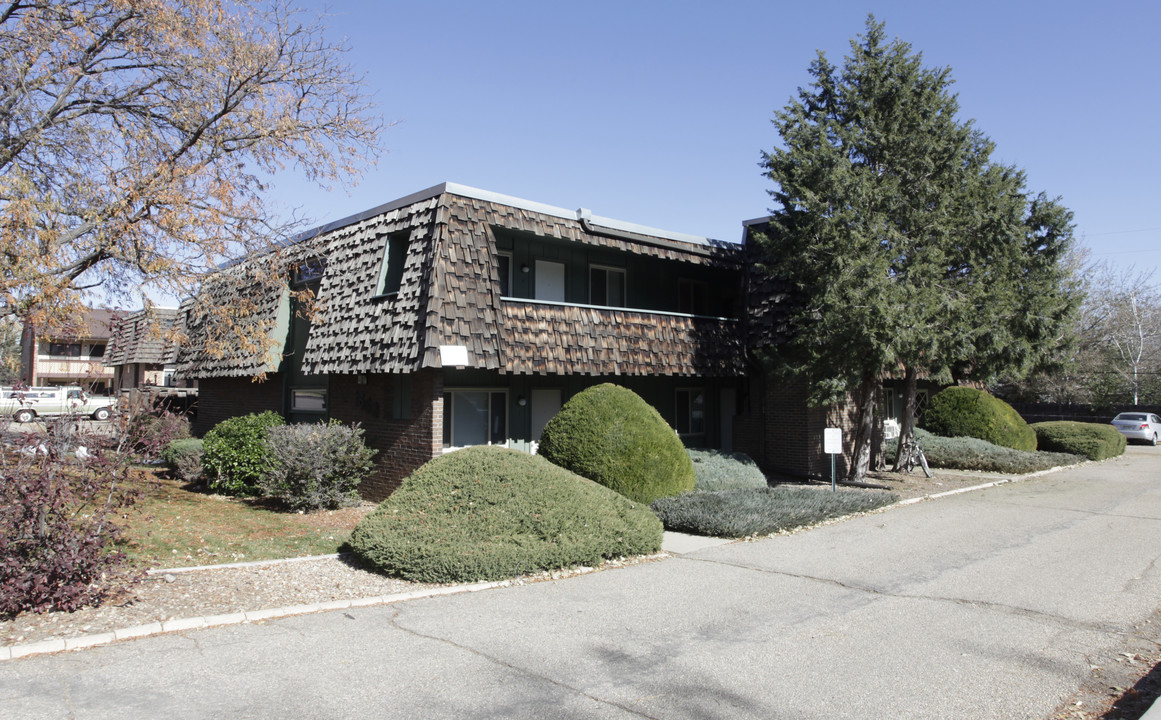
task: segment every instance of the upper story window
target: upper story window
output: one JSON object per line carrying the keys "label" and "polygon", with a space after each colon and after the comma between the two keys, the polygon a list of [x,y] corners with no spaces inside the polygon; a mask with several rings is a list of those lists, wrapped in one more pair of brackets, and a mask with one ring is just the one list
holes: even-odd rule
{"label": "upper story window", "polygon": [[377,289],[377,295],[383,295],[397,293],[400,289],[410,236],[409,230],[389,235],[385,246]]}
{"label": "upper story window", "polygon": [[680,279],[678,283],[678,311],[685,314],[704,315],[708,314],[707,297],[708,291],[707,283],[685,279]]}
{"label": "upper story window", "polygon": [[304,285],[320,280],[323,274],[326,262],[324,258],[314,258],[298,265],[294,268],[293,277],[293,284],[297,286]]}
{"label": "upper story window", "polygon": [[102,343],[95,343],[89,346],[89,356],[92,358],[101,358],[104,356],[106,348],[106,344]]}
{"label": "upper story window", "polygon": [[50,356],[63,357],[81,357],[82,353],[82,347],[81,343],[71,343],[51,342],[48,343],[48,353]]}
{"label": "upper story window", "polygon": [[594,265],[590,267],[589,298],[590,304],[595,305],[617,307],[625,307],[626,283],[626,274],[624,269]]}
{"label": "upper story window", "polygon": [[499,253],[496,257],[498,278],[499,282],[499,289],[501,297],[509,297],[511,293],[511,255],[506,253]]}

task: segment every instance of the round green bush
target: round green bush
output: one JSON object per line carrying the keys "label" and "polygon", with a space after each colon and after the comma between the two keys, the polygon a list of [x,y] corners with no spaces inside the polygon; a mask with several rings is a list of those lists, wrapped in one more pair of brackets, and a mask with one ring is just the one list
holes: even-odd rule
{"label": "round green bush", "polygon": [[602,384],[586,389],[569,400],[544,428],[538,453],[557,465],[612,489],[633,500],[647,504],[658,498],[676,495],[692,490],[695,484],[695,474],[692,462],[679,437],[657,411],[631,390],[612,384]]}
{"label": "round green bush", "polygon": [[1065,421],[1049,421],[1031,425],[1038,438],[1038,445],[1041,449],[1083,455],[1094,462],[1123,454],[1126,447],[1126,438],[1113,425]]}
{"label": "round green bush", "polygon": [[205,434],[203,448],[202,469],[212,489],[225,494],[251,496],[259,493],[259,483],[270,471],[271,465],[265,444],[267,429],[286,424],[280,415],[272,411],[226,419]]}
{"label": "round green bush", "polygon": [[949,387],[933,396],[923,416],[923,427],[936,435],[947,437],[967,437],[981,439],[996,445],[1024,451],[1036,451],[1036,433],[1011,406],[986,392],[968,387]]}
{"label": "round green bush", "polygon": [[658,518],[647,508],[535,456],[495,446],[477,446],[453,452],[426,463],[405,480],[399,488],[353,529],[349,543],[359,559],[388,574],[419,582],[455,582],[502,579],[537,571],[577,565],[596,565],[604,558],[657,552],[664,532]]}

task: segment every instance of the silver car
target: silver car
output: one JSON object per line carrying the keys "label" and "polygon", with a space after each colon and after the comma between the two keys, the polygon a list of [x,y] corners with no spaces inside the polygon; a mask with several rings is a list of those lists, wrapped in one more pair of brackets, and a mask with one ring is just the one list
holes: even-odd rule
{"label": "silver car", "polygon": [[1112,425],[1129,440],[1140,440],[1155,446],[1161,436],[1161,419],[1155,414],[1139,412],[1124,412],[1117,415],[1112,421]]}

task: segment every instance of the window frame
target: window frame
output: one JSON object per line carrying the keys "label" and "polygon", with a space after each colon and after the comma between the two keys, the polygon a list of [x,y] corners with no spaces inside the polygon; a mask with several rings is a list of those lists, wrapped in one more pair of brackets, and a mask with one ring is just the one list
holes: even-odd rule
{"label": "window frame", "polygon": [[[709,315],[709,286],[708,282],[687,278],[678,278],[678,312],[690,315]],[[684,307],[688,296],[688,307]]]}
{"label": "window frame", "polygon": [[[47,353],[48,357],[71,358],[79,358],[84,357],[82,342],[60,342],[51,340],[47,342],[48,346]],[[62,348],[66,349],[63,353],[55,351]],[[72,351],[75,347],[75,352]]]}
{"label": "window frame", "polygon": [[[512,297],[512,287],[513,279],[512,275],[513,253],[509,252],[497,251],[496,256],[497,260],[496,267],[499,284],[498,288],[498,292],[501,297]],[[505,275],[502,260],[507,260],[507,271]]]}
{"label": "window frame", "polygon": [[[681,438],[705,436],[708,430],[708,394],[705,387],[680,387],[675,389],[674,429]],[[700,406],[700,429],[695,429],[694,424],[694,398],[695,394],[700,396],[701,400]],[[682,393],[687,396],[684,403],[685,417],[688,427],[683,431],[681,427],[682,422]]]}
{"label": "window frame", "polygon": [[[323,387],[295,386],[290,388],[290,412],[295,413],[308,413],[321,415],[325,415],[328,411],[328,389]],[[301,394],[304,398],[308,396],[321,398],[321,408],[315,407],[301,407],[298,403],[298,399]]]}
{"label": "window frame", "polygon": [[388,297],[397,295],[401,288],[411,241],[411,231],[407,230],[387,234],[380,260],[380,266],[375,297]]}
{"label": "window frame", "polygon": [[[628,308],[627,293],[627,269],[622,266],[607,265],[594,263],[589,265],[588,292],[589,304],[594,306],[624,308]],[[609,299],[609,277],[612,272],[620,275],[621,297],[621,304],[610,304]],[[594,271],[604,272],[605,276],[605,297],[598,303],[593,296],[593,275]]]}
{"label": "window frame", "polygon": [[[473,446],[455,444],[456,437],[454,403],[456,394],[467,393],[486,393],[488,398],[487,419],[488,424],[484,431],[487,438],[486,445],[497,445],[503,447],[510,447],[510,428],[509,395],[508,388],[484,387],[461,387],[449,388],[445,387],[442,394],[443,410],[443,426],[442,430],[443,444],[442,452],[447,453]],[[494,442],[495,433],[491,425],[496,416],[494,406],[497,395],[502,396],[503,426],[499,431],[503,438],[503,442]]]}

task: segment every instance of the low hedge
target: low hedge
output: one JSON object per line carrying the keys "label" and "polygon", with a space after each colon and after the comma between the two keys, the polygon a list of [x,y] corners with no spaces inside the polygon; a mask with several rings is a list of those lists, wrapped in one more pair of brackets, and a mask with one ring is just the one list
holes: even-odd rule
{"label": "low hedge", "polygon": [[1037,435],[1038,445],[1042,449],[1086,456],[1090,460],[1098,461],[1123,454],[1126,447],[1126,438],[1111,425],[1068,421],[1050,421],[1037,423],[1030,425]]}
{"label": "low hedge", "polygon": [[768,534],[813,524],[832,518],[872,509],[893,503],[898,499],[893,493],[880,491],[846,490],[832,492],[830,488],[790,486],[771,487],[688,493],[680,496],[657,499],[651,506],[668,530],[692,534],[722,537],[743,537]]}
{"label": "low hedge", "polygon": [[400,487],[354,528],[349,542],[356,555],[372,567],[391,575],[419,582],[455,582],[504,579],[537,571],[579,565],[595,565],[605,558],[652,553],[660,549],[663,526],[649,509],[607,488],[558,467],[543,458],[494,446],[469,447],[437,458],[417,469]]}
{"label": "low hedge", "polygon": [[981,439],[996,445],[1024,451],[1033,451],[1037,449],[1036,434],[1016,411],[1010,405],[986,392],[972,388],[955,386],[946,388],[932,397],[923,417],[923,428],[937,435],[945,437],[967,437]]}
{"label": "low hedge", "polygon": [[690,449],[688,453],[692,461],[695,474],[695,491],[711,491],[750,488],[766,488],[768,483],[765,476],[754,461],[745,453],[734,453],[716,450]]}
{"label": "low hedge", "polygon": [[[962,437],[950,438],[937,436],[918,428],[914,434],[930,466],[938,468],[983,471],[1010,474],[1025,474],[1064,465],[1070,465],[1083,461],[1082,457],[1074,454],[1040,451],[1021,451],[996,445],[980,439]],[[897,445],[893,441],[886,444],[885,453],[887,460],[893,463]]]}

